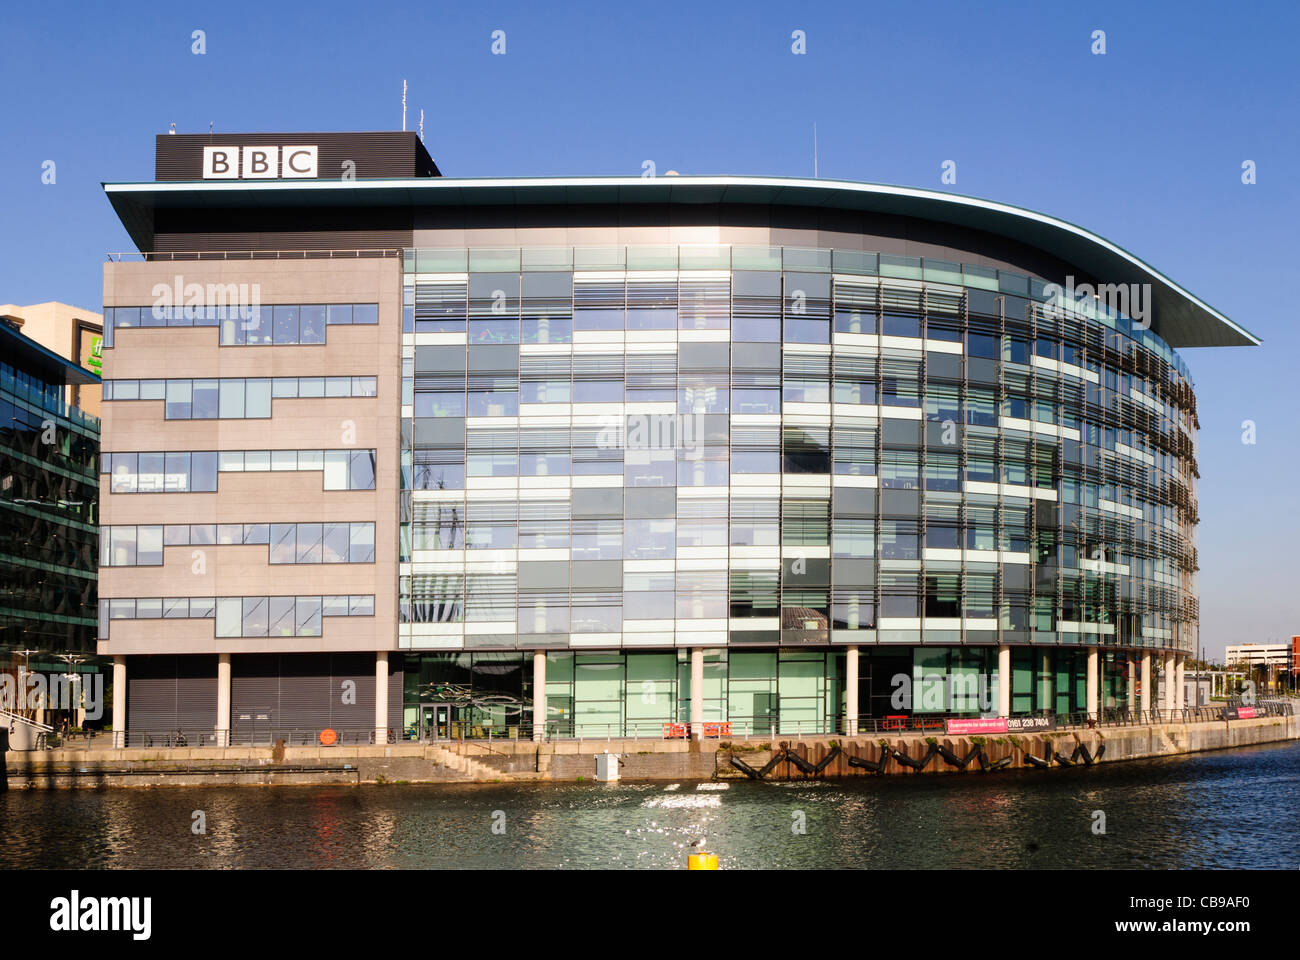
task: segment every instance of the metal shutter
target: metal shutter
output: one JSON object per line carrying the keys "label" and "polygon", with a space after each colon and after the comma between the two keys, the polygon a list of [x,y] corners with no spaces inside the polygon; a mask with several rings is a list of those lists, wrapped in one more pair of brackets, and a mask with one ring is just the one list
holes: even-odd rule
{"label": "metal shutter", "polygon": [[140,733],[174,731],[176,707],[176,656],[142,656],[130,658],[128,662],[128,730]]}
{"label": "metal shutter", "polygon": [[284,655],[279,657],[279,710],[277,727],[283,730],[318,731],[331,725],[331,700],[333,694],[329,672],[330,654]]}
{"label": "metal shutter", "polygon": [[232,655],[231,704],[231,743],[271,743],[271,733],[279,722],[278,701],[279,669],[277,655]]}
{"label": "metal shutter", "polygon": [[217,657],[213,655],[201,656],[177,656],[175,691],[175,726],[181,730],[210,731],[215,729],[217,717]]}
{"label": "metal shutter", "polygon": [[217,669],[215,656],[185,656],[159,655],[130,658],[128,669],[128,730],[140,732],[173,733],[179,729],[188,733],[213,730],[216,719],[216,687]]}
{"label": "metal shutter", "polygon": [[[374,728],[375,708],[375,658],[371,653],[333,654],[331,665],[331,679],[328,705],[330,712],[331,726],[339,730],[369,731]],[[343,703],[343,683],[350,680],[355,684],[355,703],[347,704]]]}

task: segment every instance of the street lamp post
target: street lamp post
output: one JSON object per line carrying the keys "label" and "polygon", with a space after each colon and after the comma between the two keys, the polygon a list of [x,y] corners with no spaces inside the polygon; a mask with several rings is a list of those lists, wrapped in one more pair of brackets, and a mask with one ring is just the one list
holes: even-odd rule
{"label": "street lamp post", "polygon": [[28,718],[26,712],[28,708],[26,679],[28,674],[29,657],[40,650],[28,648],[14,651],[24,659],[18,675],[18,690],[13,712],[27,719],[35,719],[34,715]]}
{"label": "street lamp post", "polygon": [[[77,675],[76,667],[87,661],[88,657],[75,654],[58,654],[59,658],[68,664],[68,686],[70,701]],[[78,695],[76,703],[69,702],[68,708],[69,718],[69,728],[73,725],[72,720],[75,716],[75,711],[80,707],[80,684],[76,683],[76,690]]]}

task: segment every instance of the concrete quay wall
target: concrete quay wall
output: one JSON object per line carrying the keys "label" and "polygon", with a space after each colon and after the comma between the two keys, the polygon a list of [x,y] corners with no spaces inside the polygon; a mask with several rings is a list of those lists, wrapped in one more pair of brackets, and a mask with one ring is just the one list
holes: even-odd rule
{"label": "concrete quay wall", "polygon": [[[333,747],[284,747],[77,749],[9,753],[6,758],[10,789],[91,788],[109,786],[157,786],[467,782],[594,779],[597,755],[607,751],[621,756],[620,776],[629,780],[687,780],[745,777],[729,760],[734,755],[755,770],[763,767],[778,751],[789,750],[816,766],[838,746],[841,752],[824,767],[819,777],[877,776],[847,762],[851,756],[875,764],[882,753],[881,736],[780,738],[775,741],[704,741],[624,739],[549,742],[511,741]],[[1100,762],[1109,763],[1300,739],[1300,716],[1060,731],[1043,734],[978,738],[894,734],[886,739],[891,750],[919,760],[931,754],[923,770],[914,770],[891,755],[881,775],[929,775],[979,772],[977,760],[958,768],[930,750],[931,743],[965,759],[978,741],[990,766],[1008,758],[1002,769],[1027,768],[1026,753],[1039,757],[1075,757],[1078,743],[1093,757],[1105,746]],[[800,779],[805,776],[792,761],[782,760],[768,773],[768,779]]]}

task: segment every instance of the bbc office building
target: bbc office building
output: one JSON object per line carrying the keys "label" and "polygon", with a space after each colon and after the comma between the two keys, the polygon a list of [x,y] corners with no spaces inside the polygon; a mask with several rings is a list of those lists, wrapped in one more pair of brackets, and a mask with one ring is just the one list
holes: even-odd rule
{"label": "bbc office building", "polygon": [[114,658],[115,731],[196,731],[221,743],[331,728],[356,737],[662,735],[665,723],[730,722],[733,734],[856,732],[861,720],[902,714],[1007,715],[1179,708],[1181,661],[1197,649],[1197,411],[1189,370],[1175,348],[1257,344],[1249,333],[1129,253],[1082,228],[1019,208],[932,191],[833,181],[736,177],[444,179],[413,133],[159,136],[156,181],[104,187],[138,250],[106,264],[99,652]]}

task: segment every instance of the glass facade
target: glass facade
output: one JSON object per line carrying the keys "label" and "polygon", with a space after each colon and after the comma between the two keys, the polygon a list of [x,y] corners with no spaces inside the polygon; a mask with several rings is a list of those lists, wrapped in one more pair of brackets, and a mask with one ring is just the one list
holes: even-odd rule
{"label": "glass facade", "polygon": [[[1134,649],[1196,650],[1196,408],[1183,360],[1152,332],[1096,300],[1054,308],[1040,279],[947,261],[828,249],[662,246],[407,250],[404,263],[399,646],[407,651],[549,650],[549,719],[579,725],[660,723],[682,692],[675,648],[704,647],[721,667],[705,697],[706,715],[752,724],[829,724],[836,716],[843,643],[899,659],[915,677],[994,674],[998,644],[1016,646],[1012,697],[1016,713],[1082,703],[1076,680],[1088,645],[1104,650],[1103,694],[1109,706],[1126,696],[1117,679]],[[979,706],[948,691],[939,710],[965,713]],[[877,686],[861,699],[861,715],[883,715]],[[663,687],[665,703],[638,701],[642,682]]]}
{"label": "glass facade", "polygon": [[[1039,302],[988,288],[1024,287],[1001,275],[980,288],[830,273],[833,251],[804,251],[803,270],[821,253],[825,274],[735,270],[727,275],[603,270],[545,275],[551,295],[543,303],[527,297],[530,274],[486,274],[487,287],[524,291],[523,297],[474,299],[476,275],[415,273],[423,250],[407,259],[408,332],[404,349],[403,558],[416,578],[437,566],[440,623],[464,621],[475,550],[509,551],[520,567],[493,577],[527,579],[529,561],[550,563],[536,587],[495,583],[523,604],[529,591],[564,594],[567,611],[583,605],[579,592],[651,593],[683,620],[762,619],[752,632],[858,642],[1081,642],[1190,649],[1194,630],[1195,411],[1189,381],[1171,351],[1125,333],[1123,317],[1045,317]],[[621,566],[636,582],[601,581],[615,567],[572,570],[584,561]],[[585,616],[618,632],[626,620],[666,619],[661,616]],[[686,559],[736,561],[747,553],[767,563],[685,565]],[[610,261],[627,262],[645,254],[632,248],[607,252]],[[574,634],[571,616],[555,616],[569,627],[518,633]],[[413,604],[404,610],[407,623],[429,622]],[[677,582],[685,569],[723,574]],[[775,562],[779,557],[802,561],[798,573]],[[773,264],[792,258],[787,250],[768,253]],[[512,604],[491,604],[494,620]]]}
{"label": "glass facade", "polygon": [[[664,737],[666,725],[689,723],[691,687],[689,654],[686,650],[577,652],[546,651],[546,736],[559,738]],[[705,651],[702,693],[704,723],[729,723],[732,736],[807,735],[846,730],[845,655],[842,649],[773,648],[769,649],[722,648]],[[478,652],[413,652],[405,655],[404,721],[407,737],[426,736],[441,739],[529,738],[532,729],[533,689],[532,654],[508,651]],[[996,650],[992,647],[864,648],[859,657],[859,718],[882,719],[903,716],[977,716],[997,713]],[[1080,649],[1016,649],[1011,707],[1014,714],[1078,713],[1086,710],[1086,652]],[[1115,673],[1106,708],[1124,706],[1123,672]],[[913,703],[901,706],[904,688],[910,689]]]}

